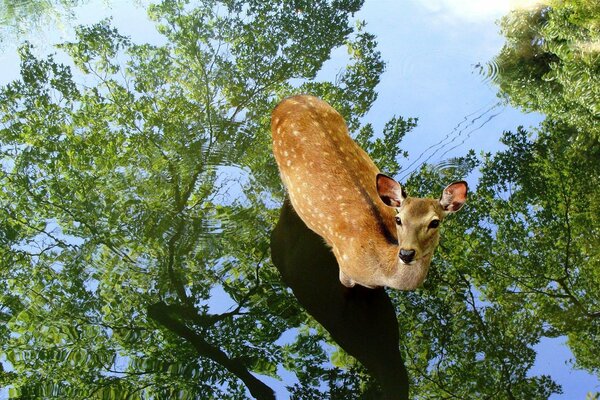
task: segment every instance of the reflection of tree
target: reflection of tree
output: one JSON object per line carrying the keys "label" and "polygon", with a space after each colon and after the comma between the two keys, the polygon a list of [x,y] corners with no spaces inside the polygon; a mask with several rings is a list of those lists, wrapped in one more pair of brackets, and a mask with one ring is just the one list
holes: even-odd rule
{"label": "reflection of tree", "polygon": [[20,38],[33,32],[41,31],[42,32],[46,30],[49,23],[60,25],[65,17],[70,15],[72,8],[84,2],[80,0],[31,0],[25,1],[3,0],[0,4],[0,43],[4,43],[8,42],[10,37],[15,36]]}
{"label": "reflection of tree", "polygon": [[598,119],[600,115],[600,89],[597,83],[600,76],[598,66],[600,62],[600,4],[595,0],[582,0],[567,2],[551,0],[549,5],[532,10],[515,11],[503,18],[501,26],[507,41],[497,59],[500,73],[497,78],[497,83],[513,104],[520,106],[529,111],[539,111],[558,121],[568,124],[574,128],[575,139],[580,150],[591,144],[592,139],[596,144],[600,137]]}
{"label": "reflection of tree", "polygon": [[[293,91],[309,91],[327,98],[341,109],[354,127],[373,101],[373,89],[383,68],[371,35],[351,29],[348,18],[361,4],[354,1],[319,2],[304,10],[287,2],[239,1],[206,1],[194,8],[185,2],[166,1],[149,9],[169,43],[162,47],[132,44],[105,23],[79,29],[76,41],[61,46],[86,77],[85,86],[76,82],[69,69],[51,59],[36,59],[27,45],[21,49],[22,78],[0,92],[2,121],[1,266],[2,354],[7,363],[0,377],[20,397],[241,398],[248,390],[255,398],[273,398],[272,390],[254,373],[276,377],[282,367],[298,374],[305,387],[325,391],[347,381],[348,389],[360,394],[360,374],[329,367],[321,337],[302,331],[283,344],[276,339],[307,319],[283,287],[276,271],[268,262],[268,236],[276,214],[266,193],[280,196],[280,183],[270,155],[269,113],[277,99]],[[350,63],[335,83],[311,81],[333,48],[346,44],[350,50]],[[230,310],[214,313],[211,296],[221,292]],[[228,178],[226,166],[235,166],[237,173]],[[295,89],[288,81],[307,82]]]}
{"label": "reflection of tree", "polygon": [[576,357],[577,365],[596,373],[600,372],[600,365],[597,355],[600,350],[600,300],[598,248],[600,233],[597,227],[599,220],[600,151],[598,147],[589,150],[590,158],[569,152],[573,130],[555,122],[546,121],[537,132],[535,141],[522,130],[512,133],[506,133],[503,140],[510,148],[486,160],[480,187],[481,201],[478,205],[483,210],[482,219],[498,228],[494,234],[481,232],[482,237],[474,248],[484,265],[479,274],[480,282],[489,281],[484,287],[491,301],[516,306],[526,304],[532,318],[538,321],[545,336],[568,335],[569,345]]}
{"label": "reflection of tree", "polygon": [[496,79],[502,93],[512,103],[530,111],[543,112],[547,118],[532,136],[520,128],[515,132],[505,132],[503,141],[509,149],[484,158],[477,200],[471,204],[479,228],[470,233],[468,253],[479,268],[471,271],[471,275],[487,301],[499,307],[517,310],[536,326],[538,334],[550,337],[567,336],[569,346],[575,356],[575,365],[596,374],[600,374],[600,314],[599,257],[600,233],[597,228],[599,222],[600,136],[598,121],[600,114],[600,86],[598,82],[600,61],[599,2],[582,0],[574,2],[549,1],[547,6],[531,11],[514,12],[502,19],[502,28],[508,41],[497,58],[499,74]]}
{"label": "reflection of tree", "polygon": [[[377,94],[373,91],[383,67],[372,36],[349,25],[349,17],[362,3],[350,0],[314,3],[204,0],[200,6],[169,0],[149,9],[169,43],[163,46],[134,45],[105,23],[79,29],[77,41],[61,46],[85,77],[82,84],[52,58],[36,59],[28,46],[22,47],[22,78],[0,91],[2,190],[0,194],[0,330],[3,368],[0,381],[22,397],[215,398],[273,397],[264,376],[279,377],[284,370],[296,375],[290,391],[302,398],[347,398],[378,393],[366,370],[332,342],[329,335],[298,304],[269,260],[269,239],[283,194],[270,152],[269,115],[276,102],[289,93],[309,92],[325,98],[343,113],[356,137],[386,172],[398,173],[399,143],[416,121],[394,117],[377,140],[371,126],[359,124]],[[543,399],[559,389],[549,378],[528,375],[535,357],[532,347],[543,337],[566,334],[581,366],[597,371],[598,253],[598,147],[589,147],[579,160],[571,145],[573,132],[581,127],[548,120],[534,141],[521,130],[504,135],[508,150],[479,161],[470,153],[442,173],[425,167],[405,184],[410,195],[435,195],[448,182],[464,176],[482,164],[482,177],[467,209],[444,222],[442,243],[424,288],[412,293],[388,292],[398,315],[401,347],[411,382],[411,398]],[[349,48],[350,62],[335,83],[313,80],[332,49],[345,44]]]}

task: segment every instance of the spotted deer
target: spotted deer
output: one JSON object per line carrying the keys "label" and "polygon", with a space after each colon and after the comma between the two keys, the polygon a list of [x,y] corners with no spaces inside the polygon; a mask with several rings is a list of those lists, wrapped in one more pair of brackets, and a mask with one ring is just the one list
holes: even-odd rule
{"label": "spotted deer", "polygon": [[467,197],[467,184],[463,181],[455,182],[447,186],[439,199],[408,197],[400,184],[393,179],[381,173],[369,156],[350,138],[344,118],[326,102],[308,95],[299,95],[282,100],[273,111],[271,121],[274,154],[283,181],[294,209],[307,226],[322,237],[332,249],[339,265],[339,279],[344,286],[351,287],[357,284],[370,288],[385,286],[402,290],[414,290],[425,280],[434,251],[439,241],[439,227],[444,218],[462,207]]}

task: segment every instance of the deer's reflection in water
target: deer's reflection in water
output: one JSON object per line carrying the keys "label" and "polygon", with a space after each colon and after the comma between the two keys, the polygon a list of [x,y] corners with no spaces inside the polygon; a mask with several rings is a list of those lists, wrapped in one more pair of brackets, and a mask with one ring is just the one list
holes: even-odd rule
{"label": "deer's reflection in water", "polygon": [[394,308],[384,288],[368,289],[357,285],[352,288],[345,287],[340,283],[338,265],[332,252],[325,244],[322,238],[308,228],[295,212],[287,199],[282,208],[279,221],[272,234],[271,241],[272,260],[280,272],[283,280],[292,290],[299,302],[331,335],[334,340],[348,353],[362,363],[379,384],[381,388],[381,399],[408,399],[408,376],[399,349],[399,330]]}

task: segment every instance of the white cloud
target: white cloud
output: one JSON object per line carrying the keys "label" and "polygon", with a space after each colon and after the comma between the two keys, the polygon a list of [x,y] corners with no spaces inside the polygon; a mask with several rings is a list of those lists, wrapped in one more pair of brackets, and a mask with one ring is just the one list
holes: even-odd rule
{"label": "white cloud", "polygon": [[535,7],[547,1],[541,0],[414,0],[423,6],[435,16],[443,18],[451,19],[457,22],[474,22],[488,23],[496,20],[506,14],[513,9],[527,9]]}
{"label": "white cloud", "polygon": [[541,6],[545,4],[549,4],[549,0],[511,0],[509,1],[510,9],[533,9]]}

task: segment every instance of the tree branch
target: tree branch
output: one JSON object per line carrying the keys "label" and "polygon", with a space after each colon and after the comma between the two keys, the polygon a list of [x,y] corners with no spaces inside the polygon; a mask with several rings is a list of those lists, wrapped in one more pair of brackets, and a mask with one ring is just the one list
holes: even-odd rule
{"label": "tree branch", "polygon": [[155,321],[173,333],[185,340],[193,346],[201,357],[207,358],[219,364],[243,382],[254,398],[261,400],[275,400],[275,396],[272,389],[254,376],[250,372],[242,362],[238,360],[229,358],[221,349],[210,344],[199,335],[181,322],[172,317],[169,313],[169,307],[163,302],[159,302],[148,306],[147,310],[150,317]]}

